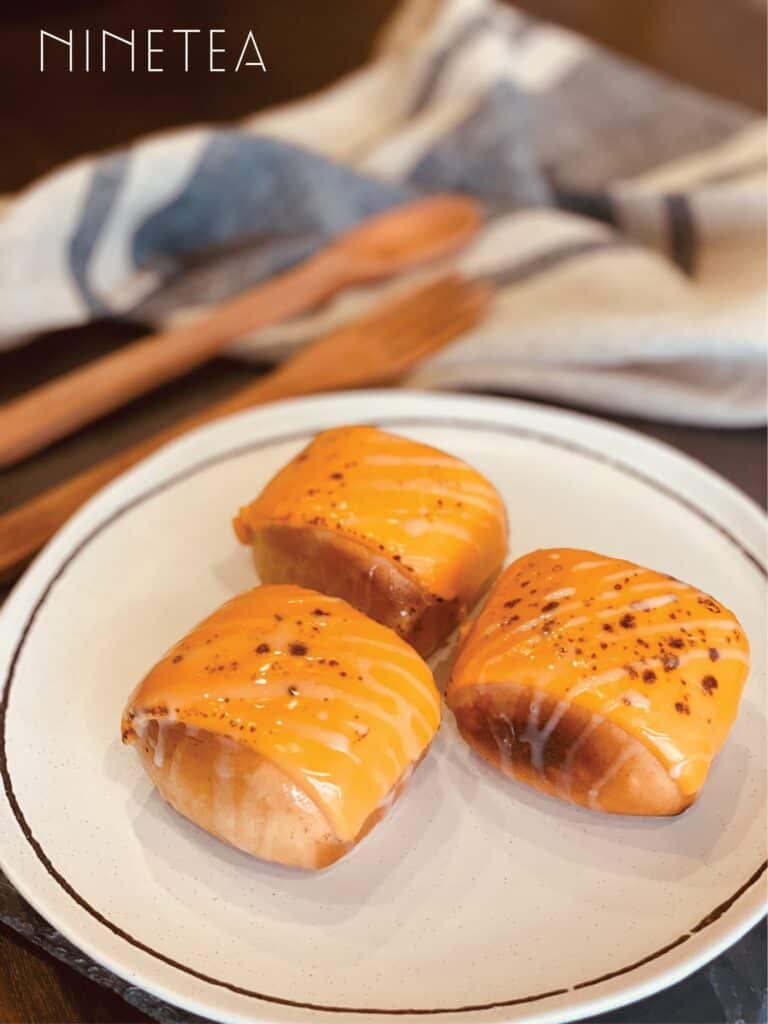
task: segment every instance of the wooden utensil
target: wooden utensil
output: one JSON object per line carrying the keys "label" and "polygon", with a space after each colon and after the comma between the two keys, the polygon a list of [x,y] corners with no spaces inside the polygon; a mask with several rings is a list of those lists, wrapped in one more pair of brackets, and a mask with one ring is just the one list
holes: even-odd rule
{"label": "wooden utensil", "polygon": [[108,459],[0,517],[0,580],[14,574],[55,532],[78,507],[105,484],[167,442],[193,428],[239,410],[289,396],[391,382],[479,321],[487,306],[491,292],[489,286],[452,275],[425,286],[312,343],[280,367],[217,404]]}
{"label": "wooden utensil", "polygon": [[445,195],[418,200],[379,214],[356,227],[304,263],[219,305],[212,313],[193,322],[149,336],[60,377],[0,407],[0,467],[10,465],[124,403],[200,365],[228,343],[254,329],[285,320],[326,299],[344,287],[386,277],[446,255],[467,242],[481,223],[481,209],[473,200],[461,196]]}

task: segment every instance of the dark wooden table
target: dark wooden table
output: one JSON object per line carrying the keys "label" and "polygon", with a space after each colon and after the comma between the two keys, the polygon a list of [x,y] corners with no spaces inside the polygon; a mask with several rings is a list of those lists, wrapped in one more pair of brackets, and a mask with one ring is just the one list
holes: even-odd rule
{"label": "dark wooden table", "polygon": [[[107,0],[6,0],[0,10],[0,66],[6,87],[0,91],[0,137],[10,140],[0,162],[0,192],[14,190],[65,159],[93,149],[114,145],[148,130],[181,123],[232,118],[318,88],[361,62],[373,32],[395,6],[395,0],[335,0],[332,9],[313,0],[296,0],[283,4],[248,5],[229,0],[216,4],[215,19],[205,0]],[[754,0],[625,0],[619,5],[596,0],[521,0],[521,6],[574,25],[615,47],[714,91],[760,107],[765,103],[765,4]],[[37,69],[37,32],[104,26],[118,33],[129,27],[211,26],[215,23],[241,35],[253,26],[270,70],[267,75],[235,80],[229,75],[184,76],[110,75],[96,81],[82,72],[41,77]],[[259,371],[228,359],[218,359],[201,370],[138,401],[36,457],[0,475],[0,511],[5,510],[105,456],[226,394]],[[0,927],[0,1022],[73,1022],[136,1022],[148,1020],[125,1002],[41,952],[8,929]],[[81,329],[52,333],[0,358],[0,402],[136,336],[136,327],[101,322]],[[717,431],[621,420],[688,453],[718,471],[759,502],[764,502],[766,450],[764,431]],[[695,977],[677,987],[673,999],[662,994],[636,1011],[640,1020],[718,1021],[717,1005],[704,999]],[[765,958],[764,930],[751,938],[756,958]],[[632,1011],[621,1011],[610,1020],[633,1021]]]}

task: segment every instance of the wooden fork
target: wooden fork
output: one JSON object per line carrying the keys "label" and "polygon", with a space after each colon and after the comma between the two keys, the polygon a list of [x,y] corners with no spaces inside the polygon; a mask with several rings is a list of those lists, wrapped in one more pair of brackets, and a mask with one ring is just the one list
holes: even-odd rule
{"label": "wooden fork", "polygon": [[115,477],[169,441],[198,426],[240,410],[282,398],[332,390],[392,383],[425,358],[479,322],[488,305],[492,290],[485,284],[452,274],[396,300],[306,346],[283,365],[213,406],[115,455],[0,517],[0,580],[17,572],[82,503]]}

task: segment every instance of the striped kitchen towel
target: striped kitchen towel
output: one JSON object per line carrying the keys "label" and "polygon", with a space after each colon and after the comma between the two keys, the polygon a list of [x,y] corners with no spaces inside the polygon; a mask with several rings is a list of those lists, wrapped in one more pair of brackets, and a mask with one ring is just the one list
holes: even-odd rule
{"label": "striped kitchen towel", "polygon": [[[543,397],[608,411],[700,424],[749,425],[765,421],[765,122],[749,110],[696,92],[491,0],[406,0],[377,42],[367,65],[318,95],[255,116],[232,128],[192,128],[152,136],[118,153],[79,160],[46,177],[0,209],[0,348],[44,330],[112,315],[158,325],[196,316],[214,302],[291,265],[361,218],[419,193],[457,189],[480,198],[488,212],[487,224],[475,243],[454,261],[464,272],[493,279],[498,293],[487,321],[428,362],[408,381],[415,386],[482,389]],[[258,361],[281,359],[296,346],[437,271],[433,269],[375,287],[356,289],[302,318],[236,341],[232,352]]]}

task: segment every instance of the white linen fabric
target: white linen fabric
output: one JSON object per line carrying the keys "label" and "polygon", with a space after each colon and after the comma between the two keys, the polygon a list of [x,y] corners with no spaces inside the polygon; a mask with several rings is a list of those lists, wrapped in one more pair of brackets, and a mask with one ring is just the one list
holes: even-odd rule
{"label": "white linen fabric", "polygon": [[[198,127],[154,135],[118,152],[81,159],[58,170],[0,206],[0,348],[20,343],[40,331],[113,315],[159,326],[200,314],[221,299],[290,266],[365,216],[420,194],[450,190],[472,194],[484,204],[489,218],[479,237],[450,264],[496,283],[493,311],[483,323],[419,368],[408,382],[420,387],[478,389],[543,397],[606,411],[706,425],[747,426],[765,421],[765,121],[742,107],[709,97],[608,53],[575,35],[487,0],[406,0],[375,45],[367,65],[319,94],[257,115],[232,128]],[[280,360],[297,346],[444,267],[355,290],[297,320],[237,340],[232,353],[257,361]]]}

